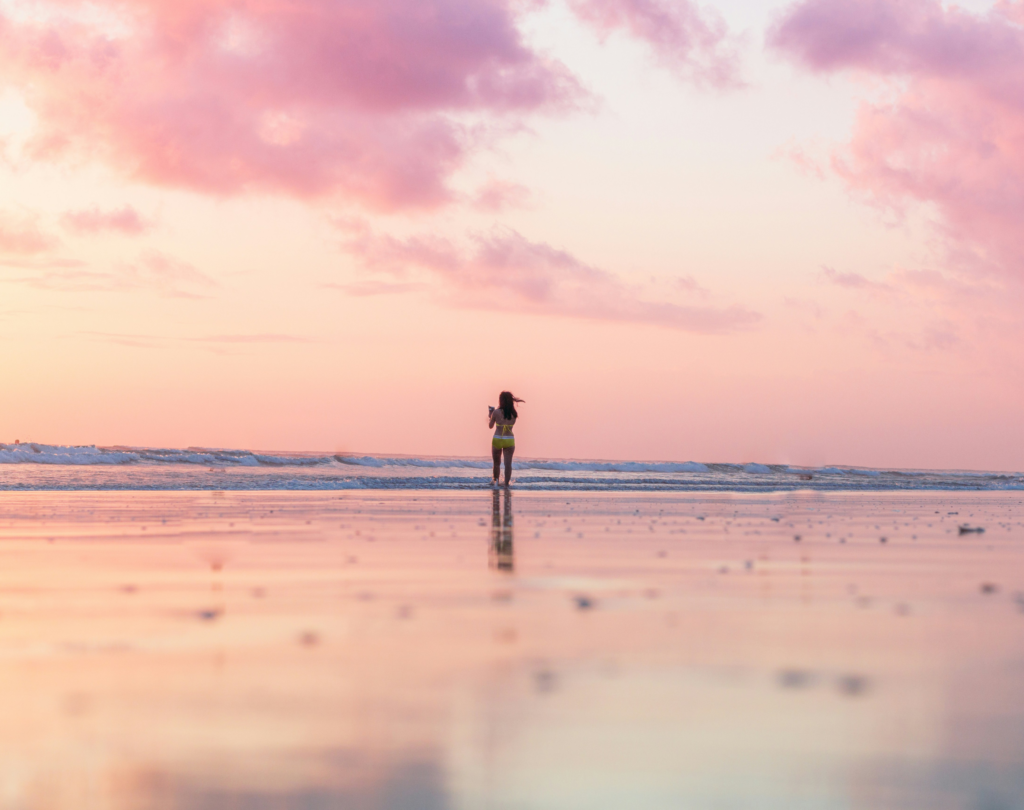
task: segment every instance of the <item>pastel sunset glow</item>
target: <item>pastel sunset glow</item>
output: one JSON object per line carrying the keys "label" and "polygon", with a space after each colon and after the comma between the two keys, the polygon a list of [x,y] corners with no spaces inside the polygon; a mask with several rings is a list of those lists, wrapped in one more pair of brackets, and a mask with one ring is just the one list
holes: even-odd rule
{"label": "pastel sunset glow", "polygon": [[1024,449],[1024,237],[1024,0],[797,0],[279,0],[0,0],[0,440],[161,447],[193,446],[458,456],[488,455],[486,408],[504,388],[525,399],[516,433],[522,457],[774,463],[1019,470]]}

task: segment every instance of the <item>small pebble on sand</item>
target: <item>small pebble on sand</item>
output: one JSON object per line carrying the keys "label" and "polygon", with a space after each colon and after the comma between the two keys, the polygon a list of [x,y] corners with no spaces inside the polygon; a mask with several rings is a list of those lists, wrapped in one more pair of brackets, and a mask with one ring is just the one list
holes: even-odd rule
{"label": "small pebble on sand", "polygon": [[858,696],[864,693],[868,687],[868,680],[863,676],[851,674],[841,676],[838,681],[838,687],[841,693],[848,696]]}
{"label": "small pebble on sand", "polygon": [[785,669],[778,673],[777,680],[781,687],[789,689],[799,689],[811,686],[814,680],[814,675],[810,671],[798,669]]}

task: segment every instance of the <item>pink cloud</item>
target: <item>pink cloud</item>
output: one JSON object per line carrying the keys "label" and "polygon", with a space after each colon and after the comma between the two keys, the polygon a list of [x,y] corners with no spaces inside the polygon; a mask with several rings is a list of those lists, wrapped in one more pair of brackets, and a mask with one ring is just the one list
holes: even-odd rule
{"label": "pink cloud", "polygon": [[823,278],[853,296],[871,298],[871,305],[858,314],[856,323],[844,323],[841,332],[865,338],[875,346],[889,350],[901,347],[917,351],[949,352],[954,350],[978,366],[995,364],[1002,375],[1010,367],[1020,367],[1019,348],[1024,332],[1019,314],[1024,303],[1024,284],[1002,276],[929,269],[895,268],[878,282],[856,273],[842,273],[823,267]]}
{"label": "pink cloud", "polygon": [[484,212],[499,212],[511,208],[522,208],[528,206],[530,199],[530,192],[527,187],[517,183],[492,179],[481,186],[478,190],[473,200],[474,207]]}
{"label": "pink cloud", "polygon": [[187,339],[196,342],[209,343],[238,344],[309,343],[316,342],[311,338],[297,335],[278,333],[260,333],[256,334],[232,334],[216,335]]}
{"label": "pink cloud", "polygon": [[134,348],[157,349],[166,348],[175,344],[188,343],[201,344],[219,354],[226,353],[219,347],[224,346],[254,344],[308,344],[317,342],[315,339],[299,335],[272,333],[214,335],[202,337],[169,337],[153,335],[114,333],[95,331],[81,331],[75,334],[94,340]]}
{"label": "pink cloud", "polygon": [[[372,271],[383,273],[402,282],[398,291],[405,292],[409,277],[422,270],[439,282],[449,305],[477,309],[492,309],[598,320],[647,323],[698,333],[726,333],[750,328],[759,322],[761,315],[740,307],[719,308],[687,306],[664,300],[646,300],[641,291],[605,271],[587,265],[570,254],[542,243],[531,242],[513,230],[501,229],[471,238],[471,248],[465,249],[444,238],[426,236],[397,239],[356,229],[346,247]],[[392,292],[385,286],[379,293]]]}
{"label": "pink cloud", "polygon": [[339,289],[354,297],[369,297],[381,295],[398,294],[427,291],[429,287],[422,283],[401,283],[384,281],[379,279],[365,279],[357,282],[344,284],[328,283],[323,286],[328,288]]}
{"label": "pink cloud", "polygon": [[66,270],[85,267],[86,263],[82,260],[50,256],[31,256],[18,258],[8,257],[0,258],[0,267],[7,268],[48,271],[53,270]]}
{"label": "pink cloud", "polygon": [[842,272],[826,266],[822,270],[822,274],[825,279],[834,285],[848,289],[852,289],[864,291],[874,294],[890,294],[894,292],[893,287],[885,283],[873,281],[860,274],[853,272]]}
{"label": "pink cloud", "polygon": [[676,289],[692,294],[698,295],[705,298],[710,295],[709,290],[702,286],[691,276],[676,277],[673,283]]}
{"label": "pink cloud", "polygon": [[24,255],[38,254],[47,251],[56,245],[56,238],[42,231],[32,216],[0,212],[0,253]]}
{"label": "pink cloud", "polygon": [[947,246],[947,266],[963,271],[991,273],[1007,278],[1024,278],[1024,244],[1019,235],[1024,199],[1024,34],[1024,3],[1003,1],[983,15],[930,0],[807,0],[790,7],[769,34],[770,43],[810,70],[823,73],[843,70],[879,78],[889,83],[887,99],[861,104],[850,145],[832,158],[833,169],[855,190],[879,207],[900,211],[909,203],[928,203],[937,214],[938,232]]}
{"label": "pink cloud", "polygon": [[195,298],[206,297],[209,291],[218,286],[216,281],[189,263],[156,251],[149,251],[141,256],[135,262],[119,266],[116,270],[115,277],[125,289],[144,288],[152,289],[166,297]]}
{"label": "pink cloud", "polygon": [[61,216],[61,224],[67,229],[80,234],[94,234],[111,231],[127,235],[139,235],[150,229],[152,225],[128,204],[118,209],[104,211],[96,208],[68,211]]}
{"label": "pink cloud", "polygon": [[217,194],[266,191],[308,196],[336,193],[378,209],[437,205],[452,198],[446,180],[480,141],[479,130],[459,123],[462,114],[483,114],[498,118],[573,108],[587,96],[565,67],[528,49],[519,35],[512,0],[182,0],[141,0],[128,4],[115,0],[52,0],[44,5],[48,13],[25,20],[0,15],[0,77],[24,94],[39,123],[26,153],[38,160],[77,155],[102,160],[135,180]]}
{"label": "pink cloud", "polygon": [[981,16],[953,6],[946,8],[936,0],[805,0],[792,6],[776,23],[770,33],[771,44],[786,51],[810,68],[823,71],[855,68],[881,74],[926,72],[958,77],[987,74],[1019,56],[1020,38],[1004,12],[1011,6],[1005,3],[1003,11]]}
{"label": "pink cloud", "polygon": [[648,43],[662,63],[698,83],[721,87],[735,86],[740,83],[738,58],[724,21],[711,9],[702,9],[688,0],[569,0],[576,15],[606,37],[619,30]]}
{"label": "pink cloud", "polygon": [[6,262],[0,264],[34,270],[33,274],[1,279],[8,282],[21,284],[38,289],[68,292],[128,292],[138,290],[148,290],[164,297],[196,299],[208,296],[210,291],[218,286],[214,280],[190,264],[158,252],[152,251],[144,254],[133,262],[119,264],[109,270],[96,270],[78,262],[23,263],[16,265]]}

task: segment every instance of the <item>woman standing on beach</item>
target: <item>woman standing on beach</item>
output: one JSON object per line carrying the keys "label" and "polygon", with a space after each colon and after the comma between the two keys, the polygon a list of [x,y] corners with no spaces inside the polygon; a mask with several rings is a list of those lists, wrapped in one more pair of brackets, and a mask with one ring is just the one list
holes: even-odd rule
{"label": "woman standing on beach", "polygon": [[489,427],[494,427],[495,431],[492,441],[493,475],[492,485],[497,485],[502,457],[504,453],[505,473],[504,484],[507,488],[510,484],[512,459],[515,447],[515,440],[512,430],[518,416],[514,403],[525,401],[515,397],[508,390],[500,393],[498,409],[489,405]]}

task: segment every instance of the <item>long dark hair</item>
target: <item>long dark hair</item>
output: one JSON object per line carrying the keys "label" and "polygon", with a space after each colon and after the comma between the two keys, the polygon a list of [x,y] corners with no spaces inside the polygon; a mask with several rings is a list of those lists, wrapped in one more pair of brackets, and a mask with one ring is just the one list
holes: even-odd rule
{"label": "long dark hair", "polygon": [[518,398],[517,398],[509,391],[502,391],[499,397],[499,406],[506,420],[510,420],[519,416],[514,406],[514,403],[526,401]]}

